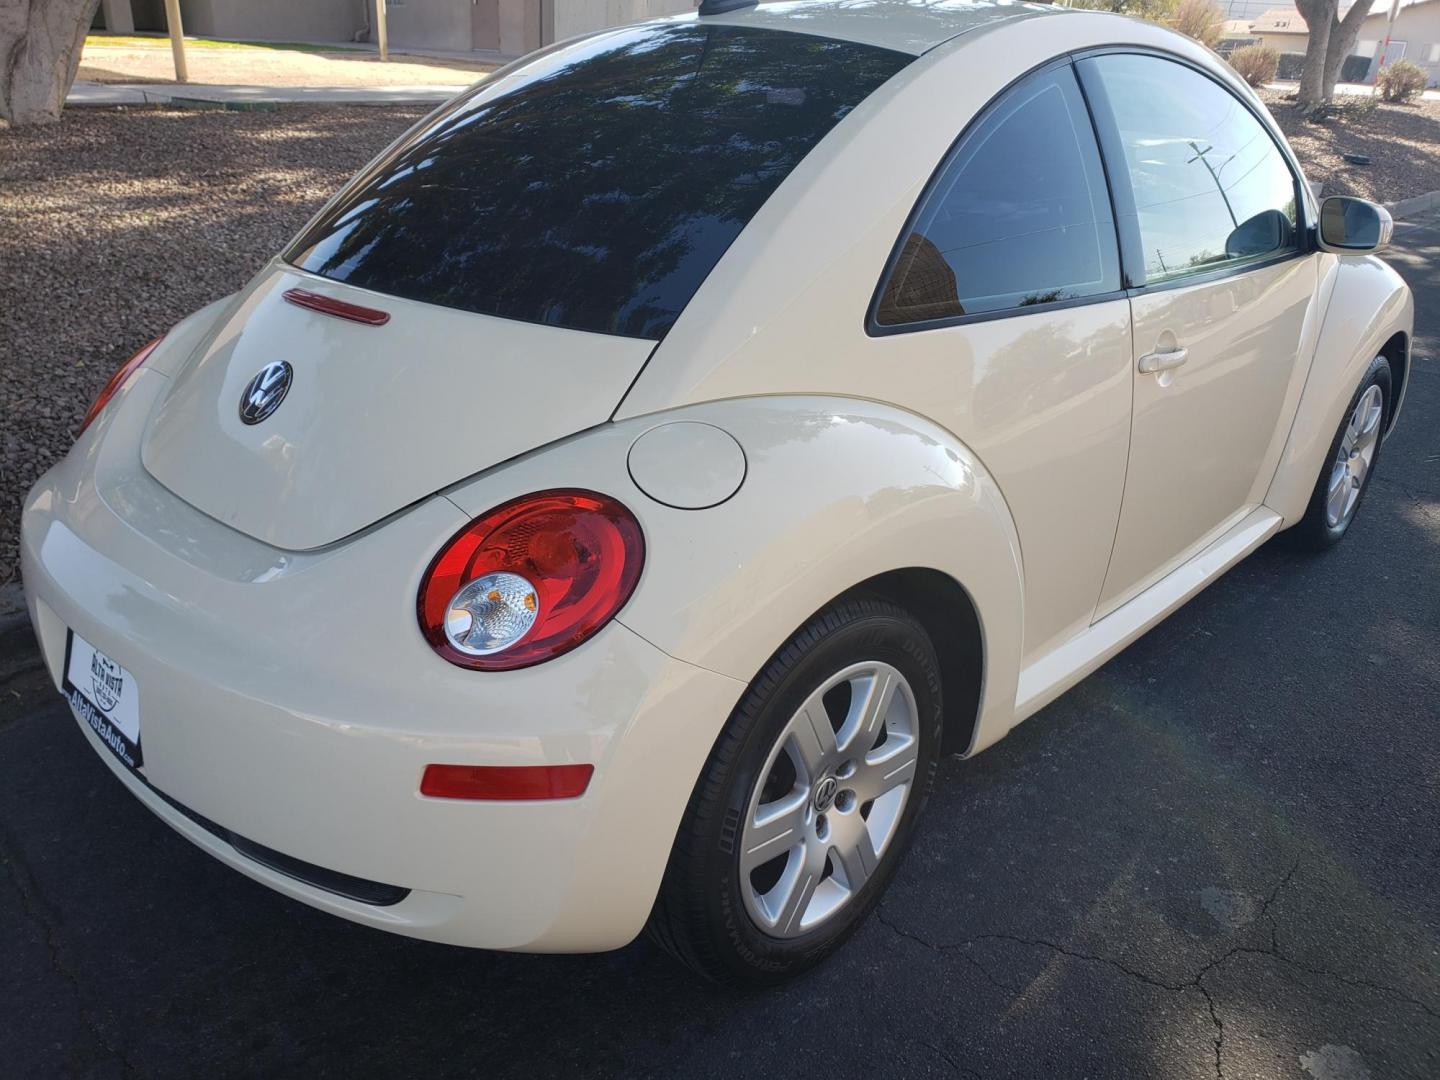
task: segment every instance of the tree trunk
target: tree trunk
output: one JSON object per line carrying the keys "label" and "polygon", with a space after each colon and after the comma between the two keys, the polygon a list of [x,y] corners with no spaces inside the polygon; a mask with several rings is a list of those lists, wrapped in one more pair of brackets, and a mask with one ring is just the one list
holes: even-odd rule
{"label": "tree trunk", "polygon": [[1309,115],[1327,100],[1325,73],[1331,25],[1338,7],[1337,0],[1297,0],[1297,9],[1306,22],[1309,34],[1298,94],[1298,103],[1302,115]]}
{"label": "tree trunk", "polygon": [[58,122],[65,98],[78,68],[85,36],[93,20],[99,0],[0,0],[0,116],[14,126]]}
{"label": "tree trunk", "polygon": [[1351,53],[1358,39],[1362,24],[1371,9],[1373,0],[1356,0],[1343,19],[1333,23],[1327,47],[1324,69],[1323,91],[1326,101],[1332,98],[1344,61]]}

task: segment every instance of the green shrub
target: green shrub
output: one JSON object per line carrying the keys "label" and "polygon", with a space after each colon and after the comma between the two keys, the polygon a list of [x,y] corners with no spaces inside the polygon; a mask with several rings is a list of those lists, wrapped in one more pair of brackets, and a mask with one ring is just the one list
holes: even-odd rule
{"label": "green shrub", "polygon": [[1280,57],[1277,50],[1269,46],[1256,44],[1242,47],[1235,50],[1228,59],[1231,66],[1251,87],[1258,88],[1275,79]]}
{"label": "green shrub", "polygon": [[1337,94],[1330,101],[1321,103],[1308,115],[1307,120],[1320,122],[1335,120],[1346,122],[1363,120],[1371,116],[1379,106],[1381,99],[1372,95]]}
{"label": "green shrub", "polygon": [[1427,84],[1428,76],[1423,68],[1409,60],[1399,60],[1381,69],[1378,73],[1376,83],[1384,100],[1388,102],[1407,103],[1420,96]]}

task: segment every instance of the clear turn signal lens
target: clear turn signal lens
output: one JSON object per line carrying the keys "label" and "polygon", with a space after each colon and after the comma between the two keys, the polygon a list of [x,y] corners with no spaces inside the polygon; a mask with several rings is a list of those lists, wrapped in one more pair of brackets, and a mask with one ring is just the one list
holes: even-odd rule
{"label": "clear turn signal lens", "polygon": [[519,641],[533,626],[539,614],[538,595],[528,580],[515,573],[501,572],[487,574],[473,581],[460,590],[450,602],[445,624],[446,638],[457,651],[470,656],[486,656],[504,650]]}

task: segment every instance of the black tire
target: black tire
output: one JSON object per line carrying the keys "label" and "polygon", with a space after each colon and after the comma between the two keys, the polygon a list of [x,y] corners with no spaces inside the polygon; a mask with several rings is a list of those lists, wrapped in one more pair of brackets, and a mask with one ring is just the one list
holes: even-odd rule
{"label": "black tire", "polygon": [[[857,598],[840,601],[816,616],[779,651],[753,681],[718,738],[690,799],[647,930],[653,941],[704,977],[729,985],[768,985],[797,975],[820,963],[852,934],[877,901],[902,858],[934,782],[940,744],[942,704],[940,674],[934,649],[922,626],[904,610],[882,599]],[[829,679],[854,664],[879,661],[901,672],[913,693],[918,753],[913,781],[894,831],[866,882],[827,920],[796,936],[782,938],[768,935],[748,912],[741,891],[739,840],[751,797],[774,747],[803,702]]]}
{"label": "black tire", "polygon": [[1328,520],[1326,503],[1331,475],[1348,423],[1362,396],[1373,386],[1379,386],[1383,399],[1383,408],[1380,422],[1382,431],[1393,409],[1391,369],[1386,357],[1378,356],[1371,363],[1345,410],[1339,427],[1330,445],[1304,516],[1296,525],[1281,535],[1296,550],[1322,552],[1334,547],[1346,534],[1358,515],[1378,464],[1383,446],[1383,435],[1377,440],[1372,458],[1352,511],[1337,525],[1332,526]]}

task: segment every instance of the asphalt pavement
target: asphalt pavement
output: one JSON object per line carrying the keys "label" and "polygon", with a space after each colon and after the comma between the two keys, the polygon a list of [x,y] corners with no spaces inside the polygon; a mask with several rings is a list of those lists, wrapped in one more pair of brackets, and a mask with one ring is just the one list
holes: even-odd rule
{"label": "asphalt pavement", "polygon": [[1266,547],[1108,665],[976,760],[947,762],[916,843],[880,909],[845,950],[813,975],[779,989],[740,995],[700,984],[645,941],[600,957],[492,955],[420,943],[353,926],[272,894],[194,849],[131,799],[95,756],[41,672],[0,673],[0,1073],[10,1077],[568,1077],[583,1075],[694,1077],[1238,1077],[1346,1080],[1440,1077],[1440,365],[1440,278],[1440,217],[1401,228],[1392,260],[1416,290],[1419,319],[1414,368],[1401,427],[1385,448],[1363,513],[1340,549],[1317,559]]}

